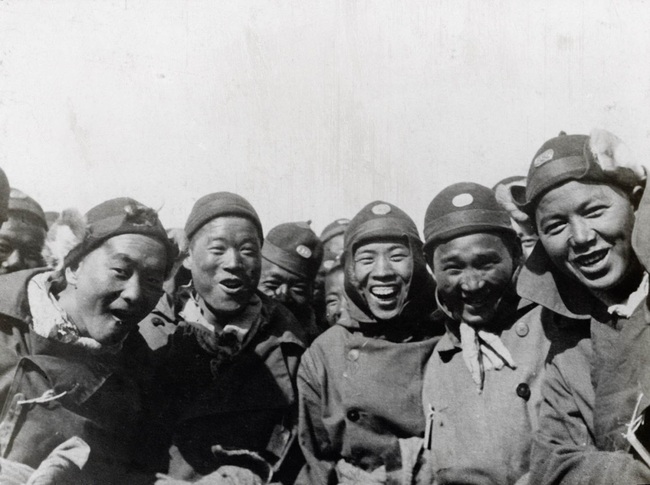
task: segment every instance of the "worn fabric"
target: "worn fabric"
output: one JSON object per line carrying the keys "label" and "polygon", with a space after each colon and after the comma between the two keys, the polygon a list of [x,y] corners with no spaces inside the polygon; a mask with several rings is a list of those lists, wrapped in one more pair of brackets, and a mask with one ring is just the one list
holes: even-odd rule
{"label": "worn fabric", "polygon": [[[521,294],[556,312],[554,329],[542,391],[543,399],[540,406],[539,429],[536,433],[531,458],[531,484],[587,484],[642,483],[650,482],[650,468],[639,460],[622,435],[631,418],[640,393],[645,396],[640,409],[645,412],[650,402],[650,356],[647,351],[650,345],[649,318],[647,303],[641,303],[629,318],[609,314],[605,305],[589,295],[581,293],[580,303],[569,297],[569,283],[560,276],[549,271],[535,273],[526,267],[520,275],[519,288]],[[643,428],[636,434],[647,448],[650,444],[647,429]],[[575,288],[574,296],[582,288]]]}
{"label": "worn fabric", "polygon": [[206,475],[227,464],[211,450],[216,444],[226,449],[254,451],[277,467],[286,456],[294,438],[297,419],[297,399],[295,381],[299,360],[304,348],[304,335],[294,317],[285,309],[261,294],[257,294],[237,321],[225,326],[222,332],[216,333],[202,316],[195,299],[189,299],[178,316],[178,327],[165,346],[157,351],[160,405],[153,420],[154,427],[152,448],[158,448],[157,457],[164,459],[171,445],[179,452],[170,463],[158,463],[157,468],[167,471],[174,478],[184,479]]}
{"label": "worn fabric", "polygon": [[483,390],[479,393],[463,359],[458,324],[445,315],[437,314],[444,321],[447,329],[426,367],[424,377],[423,404],[428,416],[426,445],[430,450],[432,467],[438,484],[462,483],[467,484],[514,484],[528,473],[533,431],[537,428],[537,415],[541,397],[541,385],[545,360],[550,344],[546,331],[551,313],[527,301],[521,301],[515,311],[501,312],[495,316],[494,327],[501,341],[516,363],[516,368],[506,366],[485,373]]}
{"label": "worn fabric", "polygon": [[421,394],[424,367],[439,337],[418,338],[405,342],[393,342],[365,335],[360,330],[337,325],[330,328],[315,341],[303,356],[298,377],[300,400],[299,438],[307,463],[300,478],[300,484],[337,484],[336,464],[340,459],[368,473],[383,466],[387,472],[402,468],[399,438],[422,437],[424,432],[424,418],[422,413]]}
{"label": "worn fabric", "polygon": [[139,448],[142,413],[150,371],[149,351],[139,335],[133,334],[125,340],[120,352],[97,354],[82,346],[71,345],[42,337],[30,329],[31,317],[27,292],[28,283],[40,270],[27,270],[0,277],[0,396],[3,406],[0,428],[0,451],[3,458],[36,468],[55,448],[68,439],[76,436],[87,442],[92,451],[77,483],[146,483],[147,477],[138,474],[134,458]]}

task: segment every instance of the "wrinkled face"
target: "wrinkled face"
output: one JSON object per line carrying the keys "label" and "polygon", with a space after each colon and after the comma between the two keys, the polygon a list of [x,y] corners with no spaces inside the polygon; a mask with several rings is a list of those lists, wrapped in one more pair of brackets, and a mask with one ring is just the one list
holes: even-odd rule
{"label": "wrinkled face", "polygon": [[593,291],[605,291],[615,288],[624,278],[634,257],[631,245],[631,236],[634,223],[634,209],[629,199],[620,189],[609,185],[571,181],[549,191],[541,197],[536,210],[536,219],[540,240],[552,262],[559,270]]}
{"label": "wrinkled face", "polygon": [[410,284],[413,275],[414,261],[410,247],[400,240],[370,242],[359,246],[354,252],[353,258],[354,266],[354,275],[357,289],[367,304],[371,313],[379,320],[391,320],[400,314],[407,300]]}
{"label": "wrinkled face", "polygon": [[20,270],[39,267],[44,265],[41,254],[46,234],[45,230],[41,227],[21,218],[11,215],[7,221],[0,226],[0,274],[5,274]]}
{"label": "wrinkled face", "polygon": [[489,325],[495,314],[499,303],[512,278],[516,263],[507,244],[499,235],[491,233],[475,233],[452,239],[436,247],[433,254],[433,273],[437,286],[438,295],[441,301],[448,309],[456,320],[464,322],[475,327]]}
{"label": "wrinkled face", "polygon": [[539,239],[532,225],[529,221],[525,222],[519,222],[511,218],[511,225],[519,238],[524,260],[529,257],[536,243]]}
{"label": "wrinkled face", "polygon": [[137,234],[125,234],[110,238],[99,247],[84,257],[76,269],[68,268],[65,274],[71,299],[61,300],[63,307],[78,327],[82,335],[92,338],[103,344],[115,344],[123,340],[154,307],[162,295],[162,286],[164,281],[166,264],[166,249],[161,242],[146,236]]}
{"label": "wrinkled face", "polygon": [[343,320],[348,320],[347,309],[347,302],[345,294],[344,281],[344,273],[342,269],[333,271],[326,276],[325,281],[326,318],[330,327]]}
{"label": "wrinkled face", "polygon": [[191,271],[194,288],[212,312],[216,314],[233,315],[243,311],[256,290],[260,278],[261,258],[260,252],[261,242],[255,226],[250,220],[240,217],[218,217],[205,224],[194,236],[190,244],[189,255],[184,264]]}
{"label": "wrinkled face", "polygon": [[311,299],[312,289],[311,283],[307,278],[301,277],[286,270],[267,260],[262,257],[262,264],[261,275],[258,288],[261,292],[273,299],[289,306],[295,306],[303,307],[309,304]]}

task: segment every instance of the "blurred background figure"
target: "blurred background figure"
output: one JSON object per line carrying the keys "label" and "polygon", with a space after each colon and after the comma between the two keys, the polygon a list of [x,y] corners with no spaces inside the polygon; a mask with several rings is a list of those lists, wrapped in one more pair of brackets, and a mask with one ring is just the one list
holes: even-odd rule
{"label": "blurred background figure", "polygon": [[323,257],[323,246],[320,240],[309,226],[309,222],[293,222],[278,225],[270,230],[263,244],[261,252],[262,258],[261,275],[258,286],[258,290],[287,307],[301,324],[307,335],[308,343],[314,340],[321,332],[316,322],[315,312],[312,306],[314,281]]}
{"label": "blurred background figure", "polygon": [[4,172],[0,167],[0,225],[7,220],[8,201],[9,201],[10,188],[8,180]]}
{"label": "blurred background figure", "polygon": [[324,286],[325,288],[325,314],[328,326],[332,326],[336,324],[345,324],[349,322],[349,317],[347,307],[347,300],[345,295],[344,274],[343,268],[339,259],[324,261],[322,267],[326,269]]}
{"label": "blurred background figure", "polygon": [[59,212],[55,211],[45,211],[44,213],[46,222],[49,229],[56,221],[57,221],[61,214]]}
{"label": "blurred background figure", "polygon": [[32,198],[20,190],[11,188],[8,204],[7,219],[0,228],[0,274],[6,274],[25,269],[35,268],[45,265],[41,254],[47,231],[47,224],[44,213],[40,205]]}
{"label": "blurred background figure", "polygon": [[501,206],[507,210],[510,216],[512,226],[519,238],[522,249],[524,260],[530,255],[538,239],[534,226],[528,215],[523,212],[514,204],[511,191],[512,186],[516,186],[525,188],[527,179],[523,176],[512,176],[504,179],[497,183],[492,189],[495,193],[497,201]]}

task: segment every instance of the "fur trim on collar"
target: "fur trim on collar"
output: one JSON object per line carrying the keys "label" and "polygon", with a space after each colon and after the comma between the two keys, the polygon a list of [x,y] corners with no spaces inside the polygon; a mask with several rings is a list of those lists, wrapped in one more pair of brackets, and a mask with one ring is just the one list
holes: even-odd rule
{"label": "fur trim on collar", "polygon": [[42,253],[44,260],[49,267],[55,270],[59,270],[63,268],[65,256],[70,252],[70,250],[82,242],[86,236],[88,231],[86,220],[77,209],[66,209],[61,214],[59,218],[53,223],[48,232]]}

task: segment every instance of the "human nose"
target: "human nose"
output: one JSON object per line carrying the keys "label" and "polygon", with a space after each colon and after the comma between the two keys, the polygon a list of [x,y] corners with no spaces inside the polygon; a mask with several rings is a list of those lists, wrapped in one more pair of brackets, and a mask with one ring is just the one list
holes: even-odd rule
{"label": "human nose", "polygon": [[393,271],[392,265],[387,256],[379,256],[376,260],[372,270],[372,276],[380,278],[392,275]]}
{"label": "human nose", "polygon": [[233,248],[229,248],[226,252],[223,257],[222,266],[229,269],[235,269],[241,267],[242,262],[240,253]]}
{"label": "human nose", "polygon": [[588,244],[595,239],[595,232],[589,224],[589,223],[582,218],[574,220],[570,222],[570,242],[575,246],[579,246]]}
{"label": "human nose", "polygon": [[142,287],[140,280],[137,275],[134,274],[126,281],[121,293],[121,298],[129,302],[135,302],[141,299],[143,294]]}
{"label": "human nose", "polygon": [[285,283],[286,284],[281,284],[276,288],[275,293],[276,299],[282,303],[285,303],[289,301],[289,289],[287,284]]}
{"label": "human nose", "polygon": [[469,270],[464,272],[461,283],[461,287],[462,291],[467,292],[473,292],[477,291],[481,289],[485,286],[485,282],[479,272],[475,270]]}

